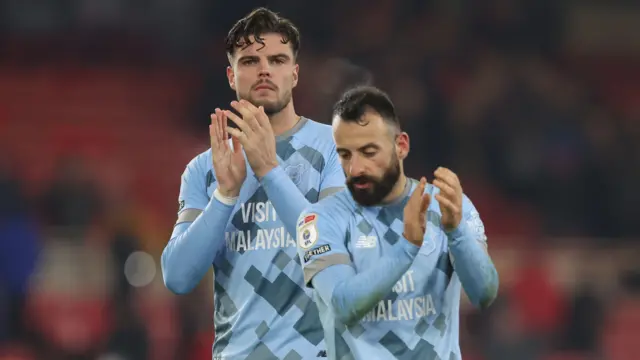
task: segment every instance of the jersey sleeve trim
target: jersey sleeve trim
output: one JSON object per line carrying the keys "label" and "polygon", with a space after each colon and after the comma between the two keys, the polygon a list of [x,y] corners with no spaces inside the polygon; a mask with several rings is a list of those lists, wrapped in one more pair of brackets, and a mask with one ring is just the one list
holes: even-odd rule
{"label": "jersey sleeve trim", "polygon": [[176,223],[176,225],[182,223],[187,222],[191,222],[195,221],[198,216],[202,213],[202,210],[196,209],[184,209],[178,216]]}
{"label": "jersey sleeve trim", "polygon": [[[323,270],[331,266],[341,264],[352,266],[352,263],[349,255],[342,253],[338,253],[334,254],[331,254],[317,258],[313,261],[305,266],[303,270],[304,274],[304,279],[305,285],[309,286],[314,276]],[[321,254],[330,251],[331,249],[330,245],[322,245],[306,252],[304,256],[306,261],[312,256]]]}
{"label": "jersey sleeve trim", "polygon": [[337,187],[332,187],[326,188],[320,191],[319,196],[319,200],[320,200],[336,193],[344,189],[342,186],[335,186]]}

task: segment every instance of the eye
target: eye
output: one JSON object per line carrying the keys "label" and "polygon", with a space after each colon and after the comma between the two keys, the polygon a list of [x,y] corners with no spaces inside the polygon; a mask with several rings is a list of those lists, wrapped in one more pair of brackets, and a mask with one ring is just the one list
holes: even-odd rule
{"label": "eye", "polygon": [[351,156],[351,154],[347,152],[339,152],[339,154],[338,154],[341,159],[345,160],[349,160]]}
{"label": "eye", "polygon": [[284,64],[285,62],[286,61],[282,58],[277,58],[273,60],[273,63],[278,64]]}
{"label": "eye", "polygon": [[248,59],[244,61],[243,62],[244,65],[249,65],[257,63],[257,60],[255,59]]}
{"label": "eye", "polygon": [[367,152],[363,152],[363,154],[365,157],[370,158],[376,155],[378,153],[374,151],[365,151]]}

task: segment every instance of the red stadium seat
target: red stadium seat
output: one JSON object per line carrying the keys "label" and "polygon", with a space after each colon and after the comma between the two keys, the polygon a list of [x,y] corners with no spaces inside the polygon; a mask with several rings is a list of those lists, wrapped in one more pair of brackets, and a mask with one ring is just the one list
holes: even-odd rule
{"label": "red stadium seat", "polygon": [[34,353],[26,346],[22,344],[18,343],[9,343],[0,347],[0,360],[35,360],[37,359]]}

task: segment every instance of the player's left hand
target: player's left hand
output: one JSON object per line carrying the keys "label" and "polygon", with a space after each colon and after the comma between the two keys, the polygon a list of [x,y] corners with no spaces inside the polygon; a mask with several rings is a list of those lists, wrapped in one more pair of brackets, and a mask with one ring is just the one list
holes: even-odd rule
{"label": "player's left hand", "polygon": [[278,162],[276,152],[276,140],[269,119],[262,106],[257,107],[245,100],[231,101],[231,105],[240,115],[240,116],[230,111],[225,111],[227,117],[237,125],[238,129],[227,127],[228,133],[239,140],[243,147],[249,163],[255,174],[260,178],[264,177],[269,171],[278,166]]}
{"label": "player's left hand", "polygon": [[445,231],[451,231],[458,227],[462,218],[462,203],[463,193],[461,184],[456,174],[447,168],[440,167],[434,172],[435,178],[433,185],[440,189],[439,194],[436,194],[435,197],[439,204],[442,216],[441,221]]}

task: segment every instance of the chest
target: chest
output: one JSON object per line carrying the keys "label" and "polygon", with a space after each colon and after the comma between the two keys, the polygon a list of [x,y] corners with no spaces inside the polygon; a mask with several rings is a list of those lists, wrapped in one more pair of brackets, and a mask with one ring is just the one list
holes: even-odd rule
{"label": "chest", "polygon": [[[314,169],[311,163],[304,161],[298,157],[290,157],[289,159],[280,163],[280,165],[294,186],[290,190],[298,189],[310,202],[314,203],[318,201],[321,180],[320,173]],[[257,178],[250,165],[247,162],[247,176],[241,188],[240,198],[245,200],[248,203],[263,203],[267,201],[267,196],[262,189],[260,182]],[[216,187],[215,171],[211,167],[205,179],[207,197],[211,198]],[[261,211],[268,211],[266,205],[258,205],[255,209],[261,208]]]}
{"label": "chest", "polygon": [[[393,247],[397,245],[399,241],[406,241],[401,237],[404,229],[402,211],[381,211],[376,213],[369,212],[356,214],[349,224],[349,234],[346,240],[348,248],[357,271],[361,272],[379,265],[381,258],[392,255]],[[416,256],[413,264],[408,272],[413,273],[412,278],[421,283],[426,284],[433,275],[440,272],[449,273],[448,279],[452,270],[452,266],[449,260],[448,252],[447,237],[434,222],[432,218],[432,223],[428,224],[422,247]],[[427,270],[427,263],[432,263],[437,262],[436,271],[432,269]]]}

